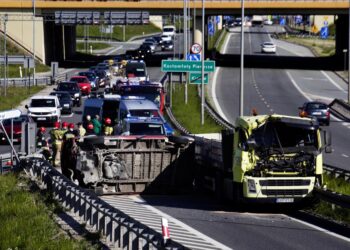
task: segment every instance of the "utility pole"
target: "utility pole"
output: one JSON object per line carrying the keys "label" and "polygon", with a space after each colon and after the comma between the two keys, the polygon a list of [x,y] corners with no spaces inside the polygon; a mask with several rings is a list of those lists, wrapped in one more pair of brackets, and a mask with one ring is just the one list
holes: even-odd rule
{"label": "utility pole", "polygon": [[204,47],[205,29],[205,0],[202,0],[202,56],[201,61],[202,65],[201,74],[201,113],[201,125],[204,125],[204,110],[205,96],[204,98],[205,93],[204,89],[205,75],[204,64],[205,66],[204,60],[205,62],[205,51]]}
{"label": "utility pole", "polygon": [[[36,71],[35,62],[36,55],[35,48],[35,18],[36,12],[35,8],[36,10],[35,0],[33,0],[33,84],[35,84]],[[29,65],[28,66],[29,68]]]}
{"label": "utility pole", "polygon": [[[187,44],[188,43],[187,38],[187,26],[188,22],[187,17],[187,1],[189,0],[184,0],[184,29],[183,33],[184,37],[184,60],[188,59],[187,58],[187,52],[188,54],[187,47],[188,47]],[[188,102],[188,90],[187,79],[187,75],[185,72],[185,104],[189,103]]]}
{"label": "utility pole", "polygon": [[7,28],[8,14],[5,14],[4,19],[4,96],[7,96],[7,70],[8,66],[7,45]]}
{"label": "utility pole", "polygon": [[241,47],[240,54],[241,52],[240,59],[240,102],[240,110],[239,115],[242,116],[244,115],[244,109],[243,105],[244,103],[244,0],[241,0],[241,39],[240,43]]}

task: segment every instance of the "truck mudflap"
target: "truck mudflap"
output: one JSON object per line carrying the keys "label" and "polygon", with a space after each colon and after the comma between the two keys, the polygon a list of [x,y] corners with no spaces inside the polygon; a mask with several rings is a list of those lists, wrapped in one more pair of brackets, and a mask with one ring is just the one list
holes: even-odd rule
{"label": "truck mudflap", "polygon": [[66,165],[61,167],[71,169],[74,173],[73,179],[77,179],[82,186],[103,188],[103,193],[115,193],[119,194],[132,193],[163,193],[173,191],[187,191],[192,188],[194,172],[193,165],[193,147],[189,138],[185,144],[185,138],[172,139],[165,136],[114,136],[98,137],[95,136],[91,137],[87,137],[81,142],[69,146],[69,144],[63,145],[62,157],[71,159],[69,162],[65,161]]}

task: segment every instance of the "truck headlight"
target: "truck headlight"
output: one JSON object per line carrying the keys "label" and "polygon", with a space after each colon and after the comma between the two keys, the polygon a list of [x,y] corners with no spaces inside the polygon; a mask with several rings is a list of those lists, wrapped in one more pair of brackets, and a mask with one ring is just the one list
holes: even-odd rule
{"label": "truck headlight", "polygon": [[251,193],[256,193],[256,189],[255,180],[253,179],[248,179],[248,191]]}

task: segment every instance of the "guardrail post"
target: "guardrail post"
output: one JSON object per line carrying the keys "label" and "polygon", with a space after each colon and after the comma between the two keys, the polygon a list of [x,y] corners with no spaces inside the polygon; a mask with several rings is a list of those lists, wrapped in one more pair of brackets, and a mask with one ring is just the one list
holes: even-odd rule
{"label": "guardrail post", "polygon": [[128,249],[129,243],[130,245],[129,239],[130,241],[129,234],[130,236],[129,231],[129,226],[128,228],[129,222],[126,222],[121,225],[121,239],[120,237],[121,243],[121,249]]}

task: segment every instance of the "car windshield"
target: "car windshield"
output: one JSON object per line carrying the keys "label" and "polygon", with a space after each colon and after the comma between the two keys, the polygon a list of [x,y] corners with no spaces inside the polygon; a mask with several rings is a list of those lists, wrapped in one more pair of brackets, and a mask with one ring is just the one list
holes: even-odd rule
{"label": "car windshield", "polygon": [[95,80],[96,76],[94,73],[90,72],[80,72],[79,75],[81,76],[85,76],[90,80]]}
{"label": "car windshield", "polygon": [[55,107],[55,100],[53,99],[32,99],[31,103],[31,107]]}
{"label": "car windshield", "polygon": [[75,78],[71,78],[70,81],[74,81],[79,83],[83,83],[86,82],[86,78],[74,77]]}
{"label": "car windshield", "polygon": [[308,127],[295,126],[287,123],[279,122],[268,122],[254,131],[251,137],[252,139],[253,137],[259,148],[260,147],[265,148],[287,148],[309,146],[313,146],[317,148],[317,135],[316,130],[308,129]]}
{"label": "car windshield", "polygon": [[67,93],[57,93],[53,92],[55,93],[50,93],[50,95],[54,95],[58,97],[60,99],[70,99],[71,98],[69,94]]}
{"label": "car windshield", "polygon": [[130,135],[164,135],[164,132],[163,127],[161,124],[145,123],[131,123],[130,126]]}
{"label": "car windshield", "polygon": [[144,109],[146,110],[130,110],[130,114],[131,116],[142,117],[160,117],[158,110],[148,110]]}
{"label": "car windshield", "polygon": [[136,77],[144,77],[146,74],[145,69],[145,65],[140,63],[136,63],[134,64],[127,64],[126,69],[126,75],[132,75]]}
{"label": "car windshield", "polygon": [[75,84],[71,83],[60,83],[57,89],[61,91],[74,91],[74,90],[78,91],[79,89]]}
{"label": "car windshield", "polygon": [[172,28],[164,28],[163,31],[166,32],[172,32],[175,30]]}
{"label": "car windshield", "polygon": [[329,107],[325,104],[319,103],[310,103],[308,104],[307,105],[307,109],[326,109]]}

